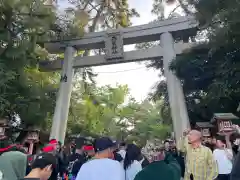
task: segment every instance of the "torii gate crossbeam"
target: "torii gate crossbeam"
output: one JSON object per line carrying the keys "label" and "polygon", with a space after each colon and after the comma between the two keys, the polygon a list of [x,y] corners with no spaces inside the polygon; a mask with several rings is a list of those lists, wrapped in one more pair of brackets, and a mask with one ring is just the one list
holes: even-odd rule
{"label": "torii gate crossbeam", "polygon": [[[62,142],[64,141],[69,107],[72,86],[73,68],[95,66],[121,63],[145,60],[159,59],[163,58],[164,71],[167,81],[168,92],[175,135],[176,138],[180,137],[184,129],[188,128],[189,122],[182,87],[180,82],[174,74],[168,68],[170,62],[177,56],[185,52],[183,51],[193,45],[188,43],[183,44],[179,43],[175,44],[175,39],[187,41],[189,37],[196,34],[198,24],[193,17],[186,16],[170,20],[161,21],[154,23],[138,26],[108,31],[92,33],[87,34],[80,39],[75,39],[67,41],[61,41],[49,42],[45,44],[46,49],[51,53],[56,53],[65,52],[64,57],[64,61],[60,60],[50,61],[44,63],[40,63],[40,69],[47,71],[52,71],[62,69],[62,76],[55,110],[50,138],[55,138]],[[159,40],[160,39],[160,45],[149,49],[126,52],[123,49],[123,45],[146,42]],[[81,50],[98,49],[101,48],[105,48],[105,55],[89,56],[84,57],[80,56],[74,57],[75,50]]]}

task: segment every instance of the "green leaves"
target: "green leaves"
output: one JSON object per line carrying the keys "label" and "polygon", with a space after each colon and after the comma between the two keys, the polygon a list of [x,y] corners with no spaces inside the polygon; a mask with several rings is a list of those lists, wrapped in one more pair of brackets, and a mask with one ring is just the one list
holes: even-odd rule
{"label": "green leaves", "polygon": [[[238,72],[240,52],[239,53],[240,40],[239,27],[240,3],[237,1],[230,1],[214,0],[212,1],[204,0],[198,1],[188,1],[188,4],[184,8],[193,7],[196,11],[195,15],[204,29],[200,34],[200,39],[207,39],[210,41],[205,44],[201,44],[197,47],[192,49],[184,55],[178,56],[174,62],[170,65],[170,69],[174,71],[181,80],[184,90],[189,113],[191,121],[209,121],[213,113],[218,112],[231,112],[238,115],[240,113],[236,111],[240,98],[239,94],[240,90],[239,79],[240,77]],[[166,96],[164,85],[164,83],[159,83],[157,87],[157,91],[153,93],[154,97],[162,98],[162,96]],[[151,66],[161,70],[161,64],[153,62]],[[195,100],[199,102],[197,104]]]}
{"label": "green leaves", "polygon": [[84,135],[89,134],[95,134],[108,136],[120,139],[134,139],[136,142],[143,143],[148,139],[154,137],[162,139],[166,137],[170,132],[171,129],[167,119],[170,118],[169,113],[161,110],[165,108],[161,101],[156,104],[146,101],[139,103],[137,102],[130,96],[128,87],[125,85],[118,85],[115,87],[108,86],[98,87],[91,87],[91,95],[85,94],[79,95],[80,89],[75,89],[71,101],[71,106],[68,127],[68,133],[80,133]]}

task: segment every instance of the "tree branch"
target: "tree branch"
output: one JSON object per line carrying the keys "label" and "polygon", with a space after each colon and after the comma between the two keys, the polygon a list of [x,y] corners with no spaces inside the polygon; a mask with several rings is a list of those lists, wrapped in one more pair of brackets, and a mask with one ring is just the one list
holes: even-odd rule
{"label": "tree branch", "polygon": [[182,6],[180,5],[177,6],[169,13],[168,18],[170,18],[173,13],[180,7]]}

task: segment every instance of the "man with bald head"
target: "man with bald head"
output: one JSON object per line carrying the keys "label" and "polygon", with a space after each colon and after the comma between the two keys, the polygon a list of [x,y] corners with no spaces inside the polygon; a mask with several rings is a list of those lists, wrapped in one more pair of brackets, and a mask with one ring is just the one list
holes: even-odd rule
{"label": "man with bald head", "polygon": [[196,130],[186,130],[183,134],[183,136],[180,141],[179,148],[180,151],[185,153],[186,155],[186,161],[185,159],[186,166],[184,178],[184,180],[213,180],[217,178],[218,173],[217,166],[215,161],[211,150],[207,147],[202,145],[201,141],[202,137],[201,132]]}

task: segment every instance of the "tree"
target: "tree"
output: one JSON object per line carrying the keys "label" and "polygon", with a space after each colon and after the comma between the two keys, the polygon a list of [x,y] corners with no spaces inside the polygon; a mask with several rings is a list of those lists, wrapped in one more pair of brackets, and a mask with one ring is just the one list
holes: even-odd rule
{"label": "tree", "polygon": [[[36,43],[39,36],[44,37],[49,34],[50,25],[54,20],[55,16],[50,7],[42,5],[42,2],[28,0],[22,1],[4,1],[6,0],[0,2],[1,14],[0,22],[1,26],[0,33],[1,38],[0,58],[1,70],[4,74],[1,78],[5,77],[1,84],[1,93],[0,97],[1,101],[0,115],[3,116],[16,112],[22,117],[23,123],[30,123],[34,120],[39,123],[46,114],[42,111],[43,106],[39,105],[50,98],[50,96],[45,96],[45,94],[51,94],[54,88],[49,88],[53,82],[47,75],[41,82],[35,77],[40,75],[41,73],[36,69],[37,63],[42,57],[46,57],[46,53]],[[48,104],[51,106],[52,102]],[[38,86],[41,90],[37,89]],[[48,109],[48,106],[44,107]]]}
{"label": "tree", "polygon": [[[95,133],[101,135],[111,135],[113,131],[115,134],[118,128],[117,127],[121,120],[121,112],[123,108],[123,104],[128,93],[128,89],[127,86],[123,86],[119,85],[115,88],[109,86],[97,87],[92,85],[89,86],[91,94],[81,93],[81,89],[76,89],[73,93],[72,99],[71,101],[72,105],[70,111],[69,130],[75,133],[79,132],[84,133]],[[79,126],[78,128],[72,129],[72,126],[78,127],[75,125],[78,124]]]}
{"label": "tree", "polygon": [[67,27],[59,25],[60,17],[57,15],[55,7],[50,5],[46,5],[44,1],[36,0],[35,1],[29,0],[18,1],[14,0],[3,0],[0,4],[1,11],[0,26],[1,47],[0,48],[0,65],[1,79],[0,86],[1,92],[0,97],[1,101],[0,112],[0,116],[10,116],[16,113],[22,118],[22,124],[26,127],[34,125],[45,127],[47,122],[45,120],[51,117],[55,105],[56,91],[60,77],[58,73],[43,73],[38,70],[38,65],[39,61],[52,58],[45,49],[41,47],[42,43],[56,37],[61,30],[65,32],[64,36],[68,36],[75,37],[81,35],[77,30],[81,32],[76,24],[67,23]]}
{"label": "tree", "polygon": [[[183,1],[181,0],[180,3],[187,14],[191,13],[199,20],[201,29],[200,36],[194,38],[205,39],[207,44],[201,44],[184,55],[177,57],[170,67],[182,81],[183,86],[190,118],[195,121],[209,121],[213,113],[218,112],[231,112],[239,115],[237,108],[239,104],[239,63],[238,59],[239,55],[239,35],[238,30],[239,23],[238,18],[240,5],[238,1],[224,1],[224,2],[216,0],[212,1],[203,0],[197,1]],[[155,92],[156,97],[159,95],[165,94],[165,87],[163,92],[159,87]],[[154,61],[151,65],[156,68],[162,68],[162,65]],[[166,86],[163,82],[158,87]]]}
{"label": "tree", "polygon": [[[84,25],[87,25],[87,32],[93,32],[101,30],[112,29],[118,28],[119,26],[126,27],[131,25],[130,17],[139,16],[135,9],[129,9],[127,0],[96,0],[92,1],[86,0],[69,0],[70,4],[74,7],[69,7],[65,10],[70,18],[74,14],[78,14],[78,17],[87,17],[88,21],[84,21]],[[81,71],[76,71],[76,74],[81,74],[83,81],[83,87],[84,89],[87,85],[86,81],[91,80],[94,84],[94,78],[96,75],[91,68],[82,68]],[[90,51],[86,50],[83,54],[83,56],[89,55]],[[94,52],[101,53],[105,50],[101,49]]]}
{"label": "tree", "polygon": [[128,140],[133,141],[134,141],[140,145],[145,145],[147,141],[147,140],[151,140],[156,139],[162,140],[170,136],[171,128],[171,120],[169,112],[164,111],[166,110],[163,101],[159,101],[155,103],[146,100],[139,104],[139,110],[134,113],[134,117],[135,121],[132,129],[127,137]]}
{"label": "tree", "polygon": [[76,84],[71,101],[72,105],[71,106],[68,124],[68,134],[76,133],[80,133],[83,135],[96,135],[109,136],[121,140],[134,140],[136,143],[143,144],[149,139],[154,138],[158,138],[162,139],[169,135],[171,128],[170,122],[171,122],[169,111],[164,106],[162,101],[155,103],[147,101],[147,100],[142,103],[136,102],[134,98],[132,98],[126,85],[118,85],[115,87],[108,86],[98,87],[92,85],[88,87],[91,88],[91,96],[84,93],[78,93],[82,90],[77,90],[77,86]]}

